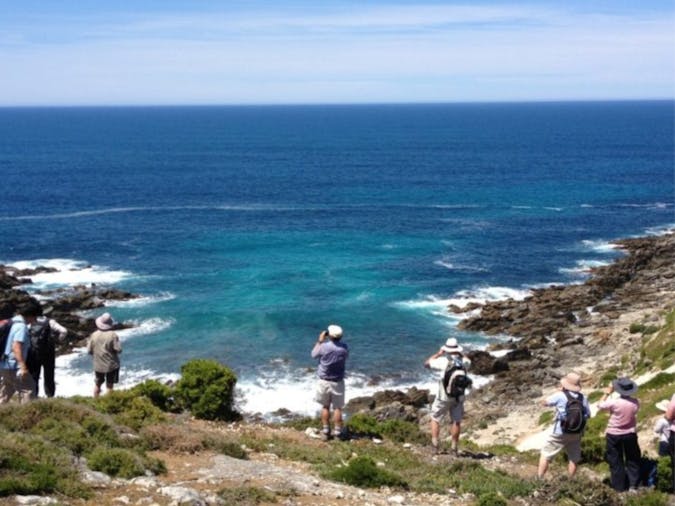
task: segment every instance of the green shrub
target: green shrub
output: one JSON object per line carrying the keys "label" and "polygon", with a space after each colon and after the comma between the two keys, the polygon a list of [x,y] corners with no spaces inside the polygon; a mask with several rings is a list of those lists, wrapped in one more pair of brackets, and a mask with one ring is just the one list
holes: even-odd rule
{"label": "green shrub", "polygon": [[91,491],[79,481],[79,474],[73,463],[71,453],[44,439],[33,435],[16,432],[10,433],[0,430],[0,496],[18,495],[37,495],[58,493],[72,497],[89,497]]}
{"label": "green shrub", "polygon": [[627,506],[667,506],[671,503],[668,495],[658,491],[641,489],[640,493],[637,495],[632,497],[628,496],[626,503]]}
{"label": "green shrub", "polygon": [[175,412],[179,411],[174,398],[174,390],[169,386],[154,380],[146,380],[146,381],[133,387],[131,390],[135,395],[143,396],[149,399],[152,404],[161,410],[167,412]]}
{"label": "green shrub", "polygon": [[509,506],[506,500],[496,492],[488,492],[488,493],[481,495],[476,502],[476,506]]}
{"label": "green shrub", "polygon": [[581,445],[581,453],[583,462],[592,465],[599,464],[605,461],[605,456],[606,440],[604,436],[591,435],[583,437]]}
{"label": "green shrub", "polygon": [[643,333],[646,327],[644,324],[635,322],[637,323],[632,323],[629,327],[629,332],[632,334],[639,333]]}
{"label": "green shrub", "polygon": [[511,476],[500,470],[490,470],[485,468],[475,461],[460,461],[454,463],[445,470],[451,477],[453,487],[458,489],[464,493],[471,493],[478,497],[491,493],[499,494],[507,498],[511,498],[517,496],[527,496],[534,488],[532,484],[516,476]]}
{"label": "green shrub", "polygon": [[129,450],[117,448],[97,448],[88,455],[88,464],[91,469],[95,471],[99,471],[114,477],[131,478],[138,476],[143,475],[145,471],[143,460],[139,455]]}
{"label": "green shrub", "polygon": [[425,443],[427,442],[428,438],[420,429],[419,424],[396,419],[392,419],[379,423],[379,432],[386,438],[396,442]]}
{"label": "green shrub", "polygon": [[96,442],[92,439],[82,426],[69,421],[53,419],[44,419],[38,423],[31,429],[31,433],[36,434],[58,445],[69,449],[77,458],[85,452],[92,449],[96,446]]}
{"label": "green shrub", "polygon": [[544,411],[540,416],[538,420],[538,424],[541,425],[547,425],[553,422],[555,415],[553,411]]}
{"label": "green shrub", "polygon": [[160,423],[166,420],[166,416],[146,397],[134,397],[125,410],[117,414],[114,418],[117,423],[124,425],[133,429],[138,430],[145,426]]}
{"label": "green shrub", "polygon": [[357,413],[349,418],[346,423],[345,426],[351,434],[368,437],[382,437],[378,421],[372,416],[360,413]]}
{"label": "green shrub", "polygon": [[210,420],[235,420],[241,417],[232,407],[236,377],[230,369],[213,360],[197,359],[188,362],[181,367],[182,376],[176,386],[176,397],[195,417]]}
{"label": "green shrub", "polygon": [[255,487],[234,487],[232,488],[226,488],[219,491],[218,496],[227,504],[242,506],[255,506],[264,503],[270,503],[277,502],[276,494],[261,488]]}
{"label": "green shrub", "polygon": [[376,464],[372,458],[360,456],[349,461],[347,466],[340,467],[328,473],[328,477],[336,481],[343,482],[357,487],[376,488],[384,486],[407,488],[407,483],[398,475],[380,468]]}
{"label": "green shrub", "polygon": [[659,457],[657,464],[657,476],[656,487],[658,491],[665,492],[673,492],[672,487],[672,471],[670,457]]}

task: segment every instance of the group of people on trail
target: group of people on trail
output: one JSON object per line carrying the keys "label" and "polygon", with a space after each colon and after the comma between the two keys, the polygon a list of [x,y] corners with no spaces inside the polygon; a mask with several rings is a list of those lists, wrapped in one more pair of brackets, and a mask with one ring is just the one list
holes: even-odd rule
{"label": "group of people on trail", "polygon": [[[45,397],[54,397],[56,392],[55,369],[56,345],[64,342],[69,331],[53,319],[44,315],[40,304],[34,301],[30,301],[19,308],[16,315],[3,323],[0,332],[5,340],[0,359],[0,404],[7,403],[16,394],[20,403],[26,403],[39,396],[39,383],[42,375]],[[97,329],[90,337],[87,347],[89,354],[93,355],[95,377],[94,397],[99,396],[101,385],[105,382],[108,390],[112,390],[114,386],[119,380],[119,355],[122,351],[119,338],[113,330],[114,323],[108,312],[95,319]]]}
{"label": "group of people on trail", "polygon": [[[637,413],[641,405],[634,395],[639,387],[629,377],[616,378],[605,390],[597,406],[598,410],[609,412],[609,418],[605,433],[606,445],[605,457],[610,469],[610,485],[617,491],[636,490],[640,484],[642,455],[637,438]],[[570,478],[575,475],[582,455],[581,446],[586,421],[592,416],[589,401],[582,392],[581,375],[572,371],[560,379],[559,390],[541,402],[542,406],[555,408],[554,424],[541,449],[537,475],[542,480],[548,469],[550,463],[557,454],[565,450],[568,462],[567,469]],[[462,421],[464,414],[465,389],[471,387],[471,381],[466,373],[471,364],[455,338],[448,338],[444,345],[423,363],[427,367],[442,370],[437,386],[437,392],[431,407],[431,444],[434,454],[441,453],[439,437],[442,419],[448,417],[450,421],[451,452],[457,454]],[[342,328],[331,324],[319,337],[310,355],[319,361],[318,370],[319,381],[315,399],[321,406],[322,435],[324,439],[342,436],[342,411],[345,401],[345,367],[349,352],[347,344],[342,341],[343,333]],[[663,418],[658,421],[654,429],[659,438],[659,456],[671,456],[672,485],[675,492],[675,394],[671,399],[658,403],[657,407],[665,412]],[[334,412],[332,433],[330,427],[330,409],[332,405]],[[436,364],[441,357],[447,359],[441,368]]]}

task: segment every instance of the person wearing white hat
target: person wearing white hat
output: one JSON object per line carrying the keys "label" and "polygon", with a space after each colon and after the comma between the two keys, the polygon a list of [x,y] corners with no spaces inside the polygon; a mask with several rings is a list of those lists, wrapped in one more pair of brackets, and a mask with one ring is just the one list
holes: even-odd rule
{"label": "person wearing white hat", "polygon": [[[581,458],[581,441],[585,420],[590,417],[590,407],[587,399],[581,392],[581,376],[575,372],[571,372],[560,379],[559,391],[540,402],[543,407],[555,407],[555,422],[552,430],[549,434],[540,452],[540,457],[538,467],[538,478],[542,479],[547,471],[551,460],[564,449],[567,455],[568,463],[568,476],[574,477]],[[570,428],[571,408],[572,404],[576,407],[575,426]]]}
{"label": "person wearing white hat", "polygon": [[672,489],[675,493],[675,395],[674,393],[670,400],[666,410],[665,417],[669,420],[671,424],[670,429],[670,437],[669,441],[671,462],[671,473]]}
{"label": "person wearing white hat", "polygon": [[670,427],[670,423],[665,414],[668,407],[669,401],[667,398],[656,403],[655,407],[665,413],[656,422],[653,429],[654,434],[657,438],[658,448],[658,455],[661,457],[666,457],[670,455],[669,443],[671,430]]}
{"label": "person wearing white hat", "polygon": [[425,367],[432,368],[438,359],[443,356],[447,357],[447,366],[442,368],[436,395],[431,407],[431,428],[432,448],[435,453],[439,453],[440,422],[449,414],[450,420],[451,449],[454,454],[458,454],[458,445],[461,429],[461,423],[464,413],[464,395],[459,395],[455,397],[448,395],[444,381],[447,373],[461,370],[466,378],[466,371],[470,365],[471,361],[463,356],[463,348],[458,343],[456,338],[452,337],[447,339],[444,345],[434,354],[429,357],[424,363]]}
{"label": "person wearing white hat", "polygon": [[[639,401],[633,396],[638,390],[637,384],[629,378],[623,377],[615,380],[606,388],[603,396],[597,406],[599,410],[607,411],[610,415],[605,433],[606,441],[606,457],[610,470],[610,483],[613,489],[619,492],[638,488],[640,481],[640,467],[641,451],[638,443],[637,430],[637,413],[640,407]],[[612,399],[607,398],[615,391],[620,396]]]}
{"label": "person wearing white hat", "polygon": [[89,354],[93,355],[93,365],[95,376],[95,385],[93,394],[95,398],[99,396],[102,384],[106,383],[107,391],[112,391],[115,383],[119,383],[119,376],[120,362],[119,355],[122,351],[121,343],[118,336],[114,331],[114,321],[109,313],[104,313],[95,320],[97,330],[91,335],[87,345],[87,349]]}
{"label": "person wearing white hat", "polygon": [[340,326],[331,323],[326,330],[321,332],[311,352],[311,356],[319,361],[317,374],[319,378],[315,399],[321,406],[322,438],[327,441],[331,436],[330,425],[330,408],[333,407],[333,416],[334,424],[332,437],[342,437],[342,409],[345,403],[345,386],[344,382],[346,363],[349,353],[349,349],[346,343],[342,341],[343,331]]}

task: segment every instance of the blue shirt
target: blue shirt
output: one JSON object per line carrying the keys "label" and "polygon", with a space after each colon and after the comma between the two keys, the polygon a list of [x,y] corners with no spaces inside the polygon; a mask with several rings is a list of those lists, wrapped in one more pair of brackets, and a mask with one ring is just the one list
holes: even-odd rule
{"label": "blue shirt", "polygon": [[19,315],[12,318],[12,326],[8,336],[5,348],[3,352],[8,358],[6,360],[0,361],[0,369],[15,370],[17,369],[17,362],[13,352],[13,342],[22,342],[22,353],[24,362],[26,361],[30,344],[30,340],[28,337],[28,329],[23,317]]}
{"label": "blue shirt", "polygon": [[[559,391],[548,398],[546,401],[546,406],[555,406],[556,414],[555,424],[553,432],[554,434],[559,435],[563,434],[560,422],[564,416],[567,402],[567,398],[563,391]],[[586,418],[590,418],[590,407],[586,396],[583,396],[582,404],[584,409],[584,414]],[[576,392],[568,391],[572,397],[577,398],[581,394]]]}
{"label": "blue shirt", "polygon": [[312,358],[319,358],[318,374],[319,378],[328,381],[340,381],[344,379],[346,361],[349,354],[348,346],[340,340],[330,339],[313,348],[312,353]]}

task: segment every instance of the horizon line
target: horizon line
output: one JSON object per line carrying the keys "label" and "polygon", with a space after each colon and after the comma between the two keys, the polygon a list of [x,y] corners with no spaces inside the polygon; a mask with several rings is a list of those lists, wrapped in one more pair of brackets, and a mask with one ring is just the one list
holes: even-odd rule
{"label": "horizon line", "polygon": [[71,109],[82,108],[184,108],[231,107],[332,107],[349,106],[355,107],[364,106],[408,106],[431,105],[489,105],[512,104],[553,104],[576,103],[615,103],[638,102],[675,102],[675,96],[665,98],[587,98],[569,99],[491,100],[451,101],[405,101],[397,102],[393,101],[385,102],[276,102],[240,103],[149,103],[77,104],[0,104],[0,109],[8,109],[67,108]]}

